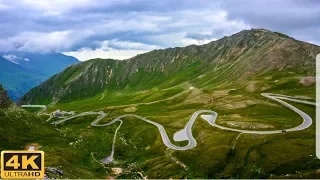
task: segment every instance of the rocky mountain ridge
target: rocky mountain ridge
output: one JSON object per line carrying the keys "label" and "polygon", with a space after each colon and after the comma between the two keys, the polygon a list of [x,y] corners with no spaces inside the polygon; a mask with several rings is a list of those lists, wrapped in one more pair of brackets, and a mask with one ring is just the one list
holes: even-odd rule
{"label": "rocky mountain ridge", "polygon": [[199,88],[211,89],[222,84],[229,83],[229,87],[238,87],[246,84],[249,79],[257,76],[275,71],[285,76],[291,73],[299,74],[305,76],[315,76],[315,57],[320,51],[320,47],[318,46],[296,40],[283,34],[261,29],[253,29],[251,30],[245,30],[228,37],[223,38],[201,46],[192,45],[185,47],[178,47],[151,51],[123,61],[108,59],[95,59],[80,63],[69,67],[63,72],[52,77],[26,94],[21,100],[25,102],[37,102],[48,103],[58,100],[63,102],[90,97],[105,91],[134,91],[155,88],[167,88],[185,82],[190,82]]}

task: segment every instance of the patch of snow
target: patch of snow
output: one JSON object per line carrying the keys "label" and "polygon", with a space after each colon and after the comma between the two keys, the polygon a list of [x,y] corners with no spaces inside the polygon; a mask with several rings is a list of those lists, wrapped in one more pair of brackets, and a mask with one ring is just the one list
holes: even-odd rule
{"label": "patch of snow", "polygon": [[20,59],[16,56],[11,54],[7,55],[3,55],[3,59],[4,57],[5,59],[10,61],[11,62],[15,64],[20,64],[15,60]]}

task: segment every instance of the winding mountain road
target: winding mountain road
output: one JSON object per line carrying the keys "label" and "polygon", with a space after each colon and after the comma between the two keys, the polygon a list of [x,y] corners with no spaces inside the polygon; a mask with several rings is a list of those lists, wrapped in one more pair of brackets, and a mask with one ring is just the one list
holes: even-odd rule
{"label": "winding mountain road", "polygon": [[265,97],[273,100],[276,101],[292,110],[298,114],[303,118],[303,122],[300,125],[293,128],[280,130],[261,131],[249,130],[243,130],[225,127],[217,124],[213,121],[209,119],[207,119],[208,123],[213,126],[217,127],[221,129],[237,132],[241,133],[260,134],[275,134],[280,133],[293,131],[297,131],[305,129],[312,125],[312,118],[308,115],[302,111],[288,103],[282,100],[281,99],[311,105],[316,105],[315,103],[303,100],[292,99],[288,96],[284,96],[275,94],[265,93],[260,94]]}
{"label": "winding mountain road", "polygon": [[[122,124],[122,118],[130,117],[134,117],[141,120],[151,124],[157,127],[160,133],[163,143],[169,148],[176,150],[187,150],[196,147],[197,143],[192,133],[192,128],[194,123],[199,115],[202,119],[206,120],[209,124],[215,127],[225,130],[237,132],[241,133],[260,134],[274,134],[286,132],[299,131],[308,128],[312,123],[312,118],[308,115],[302,111],[288,103],[282,100],[286,100],[306,104],[311,105],[315,105],[315,103],[303,100],[300,100],[293,97],[282,95],[266,93],[262,93],[261,95],[272,100],[276,101],[297,113],[303,118],[302,124],[293,128],[281,130],[262,131],[250,130],[244,130],[231,128],[222,126],[215,123],[216,119],[218,115],[216,112],[209,110],[199,110],[193,113],[190,119],[183,129],[175,133],[173,137],[174,141],[183,141],[187,140],[188,144],[185,146],[178,146],[173,144],[170,140],[168,136],[164,127],[160,124],[156,122],[152,121],[140,116],[133,114],[127,114],[119,116],[107,123],[103,124],[97,124],[108,115],[104,111],[95,112],[84,112],[77,115],[53,122],[51,123],[56,125],[72,119],[78,117],[88,115],[100,115],[96,120],[91,123],[92,126],[98,127],[102,127],[109,126],[119,121],[120,123],[115,133],[113,141],[112,151],[111,155],[102,161],[106,163],[112,161],[113,159],[114,150],[116,135]],[[47,108],[42,105],[25,105],[21,107],[38,107]],[[53,117],[51,114],[49,120]]]}

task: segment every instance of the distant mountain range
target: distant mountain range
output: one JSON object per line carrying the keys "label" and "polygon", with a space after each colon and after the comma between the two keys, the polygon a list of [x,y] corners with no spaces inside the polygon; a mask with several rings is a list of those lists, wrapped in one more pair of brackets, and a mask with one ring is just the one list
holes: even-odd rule
{"label": "distant mountain range", "polygon": [[[185,47],[170,48],[161,50],[156,50],[143,54],[138,55],[130,59],[122,61],[109,59],[94,59],[71,66],[62,72],[52,77],[37,87],[28,92],[23,98],[24,103],[48,103],[52,101],[67,102],[92,97],[105,92],[136,91],[156,88],[160,89],[167,88],[186,82],[191,83],[198,88],[205,90],[211,90],[218,87],[240,88],[246,91],[261,91],[272,90],[287,88],[302,88],[305,86],[299,82],[305,78],[309,79],[315,76],[315,59],[317,54],[320,53],[320,47],[315,45],[296,40],[288,36],[283,34],[262,29],[243,30],[231,36],[220,39],[201,46],[192,45]],[[271,77],[277,78],[274,81]]]}
{"label": "distant mountain range", "polygon": [[33,87],[36,86],[47,79],[51,76],[55,74],[60,72],[67,67],[72,64],[78,63],[79,60],[71,56],[67,56],[63,54],[59,53],[44,53],[44,54],[24,52],[7,52],[5,53],[0,53],[0,82],[8,92],[11,99],[16,100]]}

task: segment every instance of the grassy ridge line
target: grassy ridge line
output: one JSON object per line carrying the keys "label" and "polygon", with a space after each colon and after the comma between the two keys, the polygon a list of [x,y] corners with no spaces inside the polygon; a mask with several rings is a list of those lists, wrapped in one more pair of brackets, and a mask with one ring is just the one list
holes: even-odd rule
{"label": "grassy ridge line", "polygon": [[[107,59],[97,59],[91,60],[69,67],[63,72],[53,77],[28,93],[21,100],[29,103],[36,104],[42,103],[49,104],[50,102],[58,99],[60,103],[65,103],[86,98],[91,98],[104,92],[111,93],[119,92],[128,93],[133,93],[138,91],[149,90],[154,88],[163,89],[187,82],[194,84],[198,88],[211,90],[217,87],[226,88],[245,87],[249,81],[262,75],[275,71],[280,72],[283,76],[282,78],[296,75],[303,76],[315,76],[315,64],[314,59],[316,54],[320,52],[320,47],[285,37],[273,32],[264,30],[250,30],[240,32],[231,36],[220,39],[204,45],[198,46],[193,45],[182,48],[170,48],[162,50],[156,50],[122,61]],[[289,74],[292,70],[293,74]]]}

